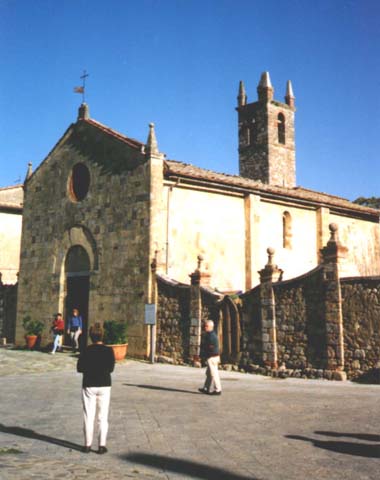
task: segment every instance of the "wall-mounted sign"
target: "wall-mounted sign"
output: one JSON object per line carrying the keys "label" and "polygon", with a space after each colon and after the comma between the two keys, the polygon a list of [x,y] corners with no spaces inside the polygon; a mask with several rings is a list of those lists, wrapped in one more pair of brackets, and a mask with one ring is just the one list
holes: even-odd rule
{"label": "wall-mounted sign", "polygon": [[156,304],[145,304],[145,316],[144,323],[147,325],[155,325],[156,323]]}

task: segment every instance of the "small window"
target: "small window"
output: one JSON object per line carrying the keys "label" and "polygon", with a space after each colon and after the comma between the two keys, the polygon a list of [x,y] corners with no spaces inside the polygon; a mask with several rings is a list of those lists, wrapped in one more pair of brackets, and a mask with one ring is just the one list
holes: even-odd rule
{"label": "small window", "polygon": [[283,114],[281,112],[278,116],[278,142],[282,144],[285,144],[285,118]]}
{"label": "small window", "polygon": [[90,182],[90,173],[87,167],[83,163],[79,163],[73,166],[69,183],[69,192],[70,196],[73,201],[82,201],[86,197],[89,190]]}
{"label": "small window", "polygon": [[244,130],[244,135],[245,143],[246,145],[250,145],[251,141],[250,129],[247,126]]}
{"label": "small window", "polygon": [[256,144],[257,143],[258,133],[257,125],[255,119],[252,119],[252,122],[250,126],[250,139],[252,144]]}
{"label": "small window", "polygon": [[292,248],[292,220],[291,216],[289,212],[285,211],[282,218],[283,224],[283,248],[290,249]]}

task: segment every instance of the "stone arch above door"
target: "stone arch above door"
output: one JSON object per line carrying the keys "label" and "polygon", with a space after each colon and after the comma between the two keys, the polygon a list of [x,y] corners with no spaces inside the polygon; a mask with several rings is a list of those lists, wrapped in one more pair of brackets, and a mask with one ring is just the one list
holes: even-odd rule
{"label": "stone arch above door", "polygon": [[98,270],[99,261],[98,256],[98,252],[96,242],[91,233],[86,227],[79,225],[75,225],[65,232],[63,239],[62,245],[65,257],[70,248],[77,246],[81,246],[86,252],[88,256],[90,265],[90,271],[94,271]]}

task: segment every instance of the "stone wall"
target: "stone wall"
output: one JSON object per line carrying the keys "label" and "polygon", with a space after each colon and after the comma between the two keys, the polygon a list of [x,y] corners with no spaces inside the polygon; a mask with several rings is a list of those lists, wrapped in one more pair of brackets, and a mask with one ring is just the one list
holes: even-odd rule
{"label": "stone wall", "polygon": [[367,278],[350,278],[341,280],[344,333],[345,353],[345,367],[350,377],[359,377],[362,373],[377,367],[380,360],[380,277],[369,277]]}
{"label": "stone wall", "polygon": [[189,312],[190,302],[190,286],[168,281],[158,278],[157,284],[158,290],[157,322],[156,341],[156,354],[160,357],[166,357],[171,359],[176,363],[181,363],[188,360],[189,356],[189,344],[190,322]]}
{"label": "stone wall", "polygon": [[375,369],[380,369],[380,277],[366,277],[340,278],[340,264],[344,262],[348,250],[338,240],[338,227],[334,224],[330,224],[331,237],[321,252],[321,265],[307,274],[288,281],[277,281],[276,278],[283,273],[273,262],[274,249],[268,248],[268,264],[260,271],[261,285],[241,296],[243,316],[243,341],[242,364],[243,368],[254,368],[254,364],[277,371],[285,375],[289,372],[297,372],[296,376],[342,379],[349,378],[359,378]]}
{"label": "stone wall", "polygon": [[[259,97],[257,102],[240,105],[237,109],[239,126],[239,175],[273,185],[292,187],[296,186],[295,155],[294,107],[273,99],[273,88],[271,87],[261,94],[258,89]],[[278,133],[279,115],[282,115],[285,134],[280,142]]]}
{"label": "stone wall", "polygon": [[317,368],[322,368],[325,359],[326,335],[324,321],[324,293],[321,268],[317,268],[309,274],[290,281],[273,284],[276,308],[277,342],[279,364],[285,363],[287,367],[301,369],[310,367]]}
{"label": "stone wall", "polygon": [[[111,134],[105,134],[101,128],[90,122],[80,121],[71,126],[55,148],[28,180],[26,184],[22,239],[16,340],[23,342],[22,318],[26,315],[43,320],[46,326],[41,343],[47,341],[52,315],[59,310],[66,315],[66,281],[65,260],[71,247],[79,245],[85,250],[90,260],[90,280],[88,325],[100,320],[116,320],[128,323],[129,350],[133,355],[144,355],[146,348],[146,338],[144,324],[144,304],[148,302],[151,249],[150,229],[151,162],[138,148],[130,147],[123,141]],[[87,169],[90,177],[88,192],[82,199],[75,199],[71,190],[73,170],[78,163]],[[155,182],[162,186],[162,180]],[[162,164],[160,170],[162,176]]]}
{"label": "stone wall", "polygon": [[[170,361],[176,363],[194,363],[198,362],[202,325],[206,320],[214,320],[216,332],[218,330],[221,295],[214,292],[210,288],[202,287],[198,282],[188,285],[174,281],[163,275],[157,275],[157,320],[156,343],[156,353],[159,360]],[[202,274],[198,269],[194,274],[202,279]],[[194,328],[199,321],[199,329]],[[196,290],[200,295],[195,295]]]}
{"label": "stone wall", "polygon": [[17,284],[13,285],[5,285],[0,282],[0,337],[5,337],[8,344],[9,343],[13,343],[15,339],[16,309],[17,303]]}
{"label": "stone wall", "polygon": [[262,360],[262,339],[261,320],[260,297],[260,286],[253,289],[242,296],[242,316],[241,320],[242,332],[242,340],[241,344],[242,350],[242,365],[247,367],[250,363],[259,364]]}

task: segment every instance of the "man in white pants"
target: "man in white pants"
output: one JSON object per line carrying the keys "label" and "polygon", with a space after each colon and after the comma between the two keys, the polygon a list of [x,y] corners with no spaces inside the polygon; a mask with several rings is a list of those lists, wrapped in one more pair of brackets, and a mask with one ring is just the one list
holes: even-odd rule
{"label": "man in white pants", "polygon": [[88,346],[80,356],[77,365],[77,371],[83,373],[82,392],[82,397],[84,420],[84,446],[82,450],[85,454],[90,452],[93,439],[95,417],[97,412],[98,437],[98,453],[103,454],[107,452],[106,443],[108,428],[108,417],[111,389],[111,373],[114,369],[115,361],[113,350],[103,344],[103,330],[98,322],[90,330],[90,337],[93,343],[92,345]]}
{"label": "man in white pants", "polygon": [[222,391],[218,367],[220,362],[219,343],[218,338],[214,330],[214,322],[211,320],[207,320],[204,325],[205,333],[202,344],[202,356],[206,361],[207,366],[206,371],[206,379],[203,387],[198,389],[202,393],[213,395],[221,395]]}

